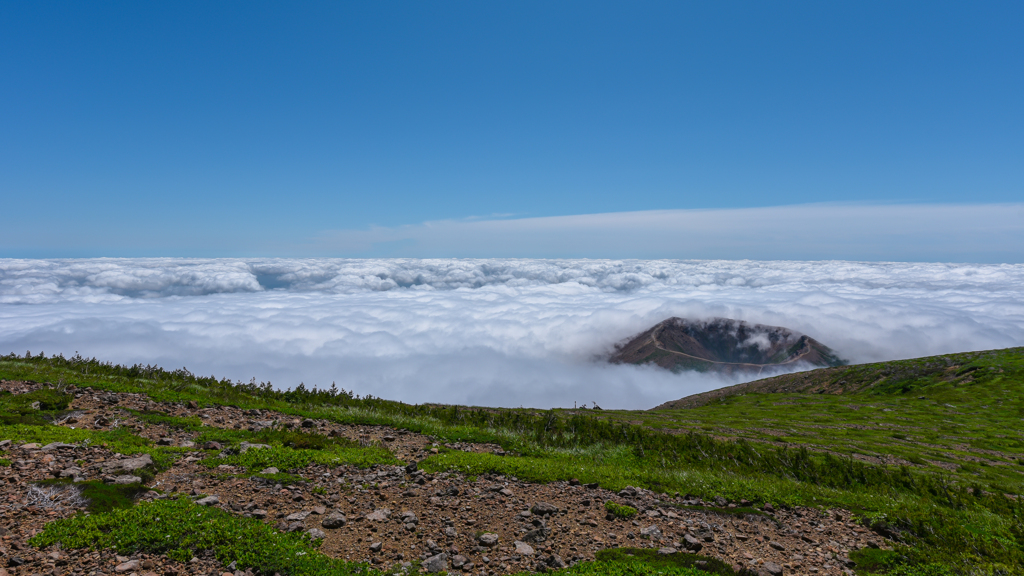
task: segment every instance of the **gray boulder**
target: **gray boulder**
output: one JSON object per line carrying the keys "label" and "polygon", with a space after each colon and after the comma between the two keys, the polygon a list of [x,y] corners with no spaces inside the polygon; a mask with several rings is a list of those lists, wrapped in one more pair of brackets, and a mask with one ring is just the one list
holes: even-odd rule
{"label": "gray boulder", "polygon": [[42,447],[41,450],[44,451],[49,451],[57,449],[65,448],[69,448],[74,449],[78,447],[73,444],[69,444],[61,442],[53,442]]}
{"label": "gray boulder", "polygon": [[654,525],[653,525],[642,528],[640,532],[641,536],[645,538],[657,539],[661,537],[662,533],[658,527]]}
{"label": "gray boulder", "polygon": [[515,552],[522,556],[532,556],[535,552],[534,548],[528,544],[524,542],[520,541],[515,541]]}
{"label": "gray boulder", "polygon": [[111,462],[104,463],[101,467],[103,474],[129,473],[153,464],[152,457],[147,453],[137,457],[123,459]]}
{"label": "gray boulder", "polygon": [[373,512],[366,515],[365,518],[366,520],[375,521],[385,521],[389,518],[391,514],[391,510],[386,508],[378,509]]}
{"label": "gray boulder", "polygon": [[340,513],[332,513],[324,518],[321,525],[325,528],[332,529],[343,527],[347,524],[347,519],[345,515]]}
{"label": "gray boulder", "polygon": [[440,553],[425,560],[422,565],[428,573],[435,573],[447,570],[448,564],[448,556],[444,553]]}

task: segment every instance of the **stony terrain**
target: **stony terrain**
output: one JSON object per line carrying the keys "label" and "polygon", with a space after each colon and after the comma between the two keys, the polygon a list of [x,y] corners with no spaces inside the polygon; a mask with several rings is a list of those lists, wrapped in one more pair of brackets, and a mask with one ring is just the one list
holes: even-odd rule
{"label": "stony terrain", "polygon": [[[414,465],[442,448],[500,453],[498,446],[477,444],[437,445],[431,437],[384,427],[349,427],[325,421],[298,421],[277,413],[150,401],[145,395],[100,393],[87,389],[76,390],[72,416],[60,425],[101,429],[122,426],[161,445],[186,448],[173,466],[157,475],[141,499],[168,498],[184,493],[202,504],[220,507],[233,514],[257,518],[284,531],[303,531],[322,538],[321,550],[332,556],[371,563],[382,569],[413,568],[484,575],[549,570],[592,558],[602,548],[626,546],[662,549],[662,553],[701,553],[762,574],[850,574],[848,552],[863,547],[888,547],[884,538],[853,522],[844,510],[746,508],[747,502],[705,501],[683,494],[668,496],[633,487],[616,492],[568,481],[539,486],[502,476],[467,477],[452,473],[428,474]],[[115,482],[131,482],[132,472],[147,463],[148,456],[112,453],[103,448],[55,443],[45,446],[23,443],[17,438],[0,438],[9,467],[0,467],[0,576],[44,574],[104,575],[111,574],[232,574],[231,568],[204,557],[183,564],[161,556],[124,558],[107,551],[34,549],[25,542],[49,521],[78,513],[85,504],[71,491],[59,494],[34,485],[34,481],[58,477]],[[198,463],[223,447],[195,445],[196,434],[143,423],[122,408],[153,410],[176,416],[199,416],[206,426],[249,429],[269,425],[287,425],[383,446],[409,466],[341,467],[312,466],[292,471],[305,481],[285,487],[225,466],[210,468]],[[605,501],[632,506],[640,512],[631,519],[619,519],[605,513]],[[0,389],[23,394],[38,385],[0,380]]]}

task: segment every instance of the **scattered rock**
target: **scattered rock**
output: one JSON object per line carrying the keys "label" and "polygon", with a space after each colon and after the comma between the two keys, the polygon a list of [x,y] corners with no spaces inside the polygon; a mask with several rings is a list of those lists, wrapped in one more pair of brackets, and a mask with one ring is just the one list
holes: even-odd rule
{"label": "scattered rock", "polygon": [[268,449],[271,447],[267,444],[251,443],[243,441],[239,446],[238,453],[242,454],[246,453],[249,449]]}
{"label": "scattered rock", "polygon": [[140,569],[140,562],[137,560],[130,560],[120,564],[115,567],[115,572],[121,573],[134,571]]}
{"label": "scattered rock", "polygon": [[653,525],[642,528],[640,532],[642,537],[647,538],[657,539],[661,537],[662,533],[660,529],[656,525]]}
{"label": "scattered rock", "polygon": [[674,548],[670,547],[663,547],[658,550],[658,554],[661,555],[669,555],[674,554],[678,551]]}
{"label": "scattered rock", "polygon": [[280,472],[278,468],[274,467],[269,467],[260,471],[260,474],[269,474],[267,475],[277,474]]}
{"label": "scattered rock", "polygon": [[328,516],[321,524],[326,528],[340,528],[348,523],[348,520],[343,513],[336,512]]}
{"label": "scattered rock", "polygon": [[425,559],[422,565],[428,573],[434,573],[444,571],[447,569],[448,563],[448,556],[444,552]]}
{"label": "scattered rock", "polygon": [[499,540],[499,535],[492,533],[482,533],[477,539],[480,545],[490,548],[496,546]]}
{"label": "scattered rock", "polygon": [[391,510],[386,508],[378,509],[373,512],[366,515],[365,518],[366,520],[375,521],[385,521],[389,518],[391,514]]}
{"label": "scattered rock", "polygon": [[42,447],[41,450],[44,451],[51,451],[56,449],[67,448],[77,448],[77,446],[73,444],[68,444],[61,442],[53,442]]}
{"label": "scattered rock", "polygon": [[545,559],[545,563],[549,568],[554,569],[562,569],[567,567],[566,563],[560,556],[556,554],[552,554]]}
{"label": "scattered rock", "polygon": [[535,515],[556,514],[559,509],[555,506],[549,503],[543,502],[538,502],[531,507],[530,511]]}
{"label": "scattered rock", "polygon": [[76,467],[68,467],[60,472],[59,477],[64,478],[79,478],[83,476],[83,472],[80,468]]}
{"label": "scattered rock", "polygon": [[532,556],[535,552],[534,548],[528,544],[522,541],[515,541],[515,552],[522,556]]}
{"label": "scattered rock", "polygon": [[766,562],[762,565],[762,569],[766,572],[771,576],[783,576],[783,568],[779,564],[772,562]]}
{"label": "scattered rock", "polygon": [[697,539],[689,534],[683,535],[683,544],[686,549],[695,552],[699,552],[703,548],[703,544]]}
{"label": "scattered rock", "polygon": [[215,495],[211,495],[200,499],[196,501],[196,504],[204,506],[212,506],[217,504],[220,502],[219,497]]}
{"label": "scattered rock", "polygon": [[124,459],[102,464],[101,471],[106,474],[129,473],[153,464],[152,457],[148,453],[137,457]]}
{"label": "scattered rock", "polygon": [[546,529],[542,528],[535,528],[537,529],[530,530],[524,534],[523,539],[524,541],[529,542],[539,543],[545,541],[547,537],[547,533]]}

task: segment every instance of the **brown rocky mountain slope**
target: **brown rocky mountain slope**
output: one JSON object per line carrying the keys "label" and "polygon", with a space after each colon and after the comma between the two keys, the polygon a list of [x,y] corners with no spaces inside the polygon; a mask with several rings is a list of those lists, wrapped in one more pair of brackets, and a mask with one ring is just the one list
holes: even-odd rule
{"label": "brown rocky mountain slope", "polygon": [[[535,484],[499,475],[469,477],[456,473],[427,473],[412,466],[309,466],[291,471],[303,480],[286,487],[223,465],[213,469],[198,464],[209,454],[195,443],[197,433],[142,421],[131,410],[201,418],[205,425],[230,429],[257,427],[268,421],[385,447],[404,462],[416,462],[442,449],[501,453],[496,445],[462,443],[439,445],[432,437],[386,427],[344,425],[324,420],[299,421],[280,413],[216,406],[199,409],[184,402],[152,402],[145,394],[103,393],[86,388],[75,390],[74,421],[60,424],[106,430],[123,426],[155,442],[181,448],[181,458],[153,478],[141,500],[187,497],[236,515],[255,518],[282,531],[315,534],[323,539],[319,549],[330,556],[366,562],[389,572],[409,573],[412,561],[422,561],[423,570],[483,576],[556,568],[592,558],[600,549],[624,546],[660,549],[669,554],[699,552],[757,572],[771,565],[780,574],[850,575],[848,553],[862,547],[889,547],[885,539],[853,522],[850,512],[798,507],[780,510],[767,504],[743,514],[747,502],[731,502],[721,497],[708,501],[685,495],[664,495],[631,487],[617,492],[572,482]],[[253,574],[222,565],[209,553],[184,563],[156,553],[122,557],[110,550],[34,548],[27,540],[48,522],[81,513],[84,503],[74,498],[44,497],[35,489],[40,481],[60,477],[117,482],[110,470],[129,470],[139,458],[90,445],[55,443],[43,446],[7,437],[0,447],[11,464],[0,469],[0,575],[60,574],[145,576],[190,574],[244,576]],[[632,506],[640,512],[634,519],[619,519],[604,513],[606,501]],[[0,389],[18,395],[43,386],[35,383],[0,381]]]}
{"label": "brown rocky mountain slope", "polygon": [[760,325],[724,318],[696,320],[673,317],[658,324],[618,346],[609,362],[639,364],[652,363],[674,371],[691,370],[727,373],[761,373],[766,367],[782,367],[803,364],[814,366],[837,366],[845,363],[830,348],[810,337],[782,327]]}

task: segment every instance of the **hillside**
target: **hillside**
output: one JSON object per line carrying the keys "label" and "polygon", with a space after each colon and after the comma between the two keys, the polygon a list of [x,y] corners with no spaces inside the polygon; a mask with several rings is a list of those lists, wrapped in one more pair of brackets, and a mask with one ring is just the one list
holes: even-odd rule
{"label": "hillside", "polygon": [[836,366],[844,363],[831,349],[810,337],[782,327],[760,325],[724,318],[696,320],[673,317],[661,322],[640,334],[617,346],[609,361],[613,363],[654,364],[673,371],[692,370],[728,373],[747,372],[760,373],[767,367],[804,365],[811,366]]}
{"label": "hillside", "polygon": [[[888,394],[905,394],[933,387],[971,385],[981,376],[1004,373],[1007,368],[1014,369],[1016,357],[1024,352],[1024,347],[1000,351],[988,351],[951,354],[916,359],[849,366],[834,367],[776,376],[693,395],[659,405],[654,410],[700,407],[713,401],[744,394],[761,393],[781,394],[786,393],[841,394],[865,392]],[[998,356],[997,363],[986,360]]]}
{"label": "hillside", "polygon": [[[974,359],[973,381],[925,385],[928,375],[905,381],[912,392],[838,395],[790,393],[731,396],[696,409],[647,412],[499,410],[449,406],[414,406],[332,390],[271,390],[268,385],[232,383],[148,366],[116,366],[84,358],[0,356],[0,439],[5,450],[0,491],[3,552],[7,574],[71,573],[256,574],[390,574],[432,570],[487,575],[558,570],[581,575],[742,573],[843,575],[848,571],[925,575],[1019,570],[1024,563],[1024,509],[1020,497],[1021,415],[1021,350],[985,353]],[[845,445],[893,435],[883,418],[909,418],[935,429],[927,438],[910,433],[896,446],[951,442],[959,452],[980,460],[941,476],[926,465],[893,466],[885,461],[850,458]],[[994,396],[988,414],[961,414],[947,426],[950,410],[934,401],[905,410],[919,396],[938,399],[967,390]],[[799,404],[801,400],[846,399],[858,409]],[[772,436],[788,423],[791,436]],[[819,428],[801,423],[808,413]]]}

